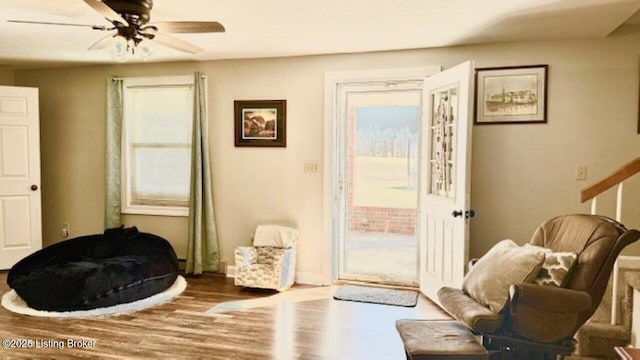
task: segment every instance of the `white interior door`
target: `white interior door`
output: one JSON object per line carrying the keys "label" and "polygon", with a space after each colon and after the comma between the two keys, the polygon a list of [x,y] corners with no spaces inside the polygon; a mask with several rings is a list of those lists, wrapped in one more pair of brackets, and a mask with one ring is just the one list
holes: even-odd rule
{"label": "white interior door", "polygon": [[0,269],[8,269],[22,258],[41,248],[42,244],[41,229],[40,159],[39,138],[38,89],[34,88],[12,87],[0,86]]}
{"label": "white interior door", "polygon": [[468,258],[468,233],[470,189],[471,121],[473,114],[473,66],[471,62],[466,62],[431,76],[425,80],[423,94],[423,115],[421,163],[422,178],[420,194],[421,198],[420,265],[420,290],[432,300],[437,301],[437,291],[444,286],[461,287]]}

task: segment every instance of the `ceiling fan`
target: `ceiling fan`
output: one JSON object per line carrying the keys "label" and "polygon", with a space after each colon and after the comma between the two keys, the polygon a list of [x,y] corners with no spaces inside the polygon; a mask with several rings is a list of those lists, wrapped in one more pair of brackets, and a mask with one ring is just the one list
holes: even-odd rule
{"label": "ceiling fan", "polygon": [[137,48],[143,59],[150,54],[150,48],[146,46],[146,41],[153,41],[177,50],[194,54],[204,50],[200,47],[176,37],[165,34],[168,33],[210,33],[225,32],[224,26],[218,22],[213,21],[193,22],[161,22],[149,24],[151,10],[153,6],[153,0],[82,0],[103,16],[113,25],[109,27],[106,26],[36,21],[14,20],[6,20],[9,22],[18,23],[90,27],[95,30],[106,31],[115,31],[102,38],[89,47],[89,50],[103,49],[111,46],[112,57],[124,61],[127,53],[135,54]]}

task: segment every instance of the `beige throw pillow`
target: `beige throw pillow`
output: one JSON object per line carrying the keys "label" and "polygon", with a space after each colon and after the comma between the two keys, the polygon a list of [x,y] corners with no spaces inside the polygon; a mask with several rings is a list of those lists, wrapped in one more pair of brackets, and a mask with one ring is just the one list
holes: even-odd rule
{"label": "beige throw pillow", "polygon": [[497,314],[503,310],[509,299],[509,287],[514,284],[525,282],[531,282],[537,275],[545,258],[545,252],[541,249],[522,247],[508,239],[499,242],[492,248],[472,267],[463,280],[463,290],[479,303],[489,307],[491,311]]}

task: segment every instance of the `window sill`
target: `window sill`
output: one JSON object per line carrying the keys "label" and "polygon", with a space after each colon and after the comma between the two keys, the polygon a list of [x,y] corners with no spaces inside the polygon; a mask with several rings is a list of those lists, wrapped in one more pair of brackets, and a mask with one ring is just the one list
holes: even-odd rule
{"label": "window sill", "polygon": [[162,216],[187,217],[189,216],[189,209],[181,207],[172,207],[150,206],[129,206],[121,208],[121,213],[127,215],[139,215]]}

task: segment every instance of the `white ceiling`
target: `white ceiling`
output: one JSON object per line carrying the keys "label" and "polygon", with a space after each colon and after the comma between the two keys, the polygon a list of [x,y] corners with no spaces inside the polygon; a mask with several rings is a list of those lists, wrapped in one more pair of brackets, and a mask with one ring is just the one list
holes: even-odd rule
{"label": "white ceiling", "polygon": [[[174,35],[203,47],[205,51],[195,55],[185,54],[156,44],[151,61],[199,60],[288,56],[422,48],[493,42],[601,37],[607,36],[640,9],[640,0],[218,0],[155,0],[150,22],[167,21],[220,21],[226,28],[226,33],[204,34],[178,34]],[[7,23],[7,19],[106,25],[110,24],[81,0],[0,0],[0,65],[34,67],[80,63],[112,63],[108,50],[86,51],[88,47],[107,34],[88,28]],[[136,57],[127,61],[141,61]]]}

